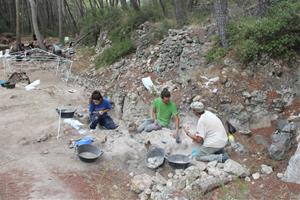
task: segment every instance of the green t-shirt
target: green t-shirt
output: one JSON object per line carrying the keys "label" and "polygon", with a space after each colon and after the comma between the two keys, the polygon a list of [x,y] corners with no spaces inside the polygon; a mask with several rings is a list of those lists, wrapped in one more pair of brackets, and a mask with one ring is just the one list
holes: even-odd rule
{"label": "green t-shirt", "polygon": [[170,122],[170,119],[178,114],[176,106],[174,102],[170,100],[168,104],[165,104],[162,100],[161,98],[156,98],[153,102],[153,107],[156,113],[156,116],[159,123],[163,126],[168,126]]}

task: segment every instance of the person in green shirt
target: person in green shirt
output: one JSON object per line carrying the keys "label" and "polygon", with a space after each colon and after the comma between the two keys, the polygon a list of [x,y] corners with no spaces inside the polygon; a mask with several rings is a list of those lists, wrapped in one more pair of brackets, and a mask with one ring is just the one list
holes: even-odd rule
{"label": "person in green shirt", "polygon": [[154,130],[159,130],[163,128],[163,127],[167,127],[172,129],[170,121],[173,117],[175,120],[175,126],[176,132],[174,136],[177,136],[179,132],[179,118],[177,109],[175,103],[170,99],[171,95],[167,88],[164,88],[162,92],[161,93],[161,97],[154,100],[152,104],[152,108],[151,113],[152,113],[152,117],[151,119],[147,119],[137,128],[137,132],[141,133],[143,131],[150,132]]}

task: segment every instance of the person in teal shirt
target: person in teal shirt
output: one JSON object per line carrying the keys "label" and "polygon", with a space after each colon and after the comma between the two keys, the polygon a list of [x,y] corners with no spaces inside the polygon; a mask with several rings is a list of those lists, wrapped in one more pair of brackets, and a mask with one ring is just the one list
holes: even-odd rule
{"label": "person in teal shirt", "polygon": [[175,127],[176,131],[175,135],[177,136],[179,131],[179,118],[177,109],[175,103],[170,99],[171,95],[167,88],[164,88],[162,92],[161,93],[161,97],[154,100],[152,104],[152,108],[151,113],[152,113],[152,117],[151,119],[147,119],[138,127],[137,132],[141,133],[143,131],[150,132],[154,130],[159,130],[163,128],[163,127],[167,127],[173,129],[173,128],[171,124],[171,119],[174,118],[175,120]]}

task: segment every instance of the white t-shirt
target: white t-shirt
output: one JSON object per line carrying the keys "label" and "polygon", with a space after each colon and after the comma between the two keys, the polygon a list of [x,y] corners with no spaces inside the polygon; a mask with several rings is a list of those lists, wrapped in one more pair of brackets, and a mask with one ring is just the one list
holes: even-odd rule
{"label": "white t-shirt", "polygon": [[203,146],[208,147],[218,148],[222,148],[226,145],[227,141],[228,140],[226,131],[221,121],[216,115],[211,112],[206,110],[200,117],[198,121],[197,127],[197,131],[196,135],[202,137],[204,141]]}

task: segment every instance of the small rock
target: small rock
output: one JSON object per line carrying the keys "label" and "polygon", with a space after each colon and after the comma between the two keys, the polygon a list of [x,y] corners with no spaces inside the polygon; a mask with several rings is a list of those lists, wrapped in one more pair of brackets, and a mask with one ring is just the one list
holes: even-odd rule
{"label": "small rock", "polygon": [[216,177],[220,177],[223,173],[224,175],[224,171],[218,168],[213,167],[209,167],[208,170],[208,174]]}
{"label": "small rock", "polygon": [[253,174],[252,173],[252,177],[255,181],[256,180],[260,178],[260,174],[261,173],[257,172]]}
{"label": "small rock", "polygon": [[35,141],[39,142],[43,142],[47,140],[51,137],[51,134],[46,133],[42,135]]}
{"label": "small rock", "polygon": [[200,171],[204,171],[207,167],[207,164],[204,162],[193,160],[192,160],[191,164],[195,165]]}
{"label": "small rock", "polygon": [[144,193],[146,192],[143,192],[138,195],[140,200],[145,200],[149,199],[148,195],[146,194]]}
{"label": "small rock", "polygon": [[24,136],[18,143],[25,146],[25,145],[29,145],[30,143]]}
{"label": "small rock", "polygon": [[175,172],[176,175],[181,175],[183,171],[182,169],[176,169]]}
{"label": "small rock", "polygon": [[199,95],[198,95],[193,98],[193,102],[200,101],[201,101],[202,97]]}
{"label": "small rock", "polygon": [[221,104],[228,104],[232,102],[231,98],[227,96],[222,96],[220,100]]}
{"label": "small rock", "polygon": [[247,91],[243,91],[242,94],[244,98],[251,98],[252,95]]}
{"label": "small rock", "polygon": [[216,161],[212,161],[207,164],[207,168],[212,168],[216,166],[218,162],[219,161],[214,160]]}
{"label": "small rock", "polygon": [[156,190],[157,190],[161,192],[165,189],[164,188],[163,186],[159,184],[160,185],[156,185]]}
{"label": "small rock", "polygon": [[267,165],[262,164],[261,167],[261,173],[264,174],[271,174],[273,171],[272,167]]}
{"label": "small rock", "polygon": [[125,87],[127,83],[125,82],[121,82],[119,85],[120,88],[124,88]]}
{"label": "small rock", "polygon": [[171,180],[168,180],[166,186],[168,187],[172,187],[173,184]]}
{"label": "small rock", "polygon": [[140,174],[142,175],[138,175],[134,176],[132,180],[131,181],[131,190],[137,193],[140,193],[149,188],[150,188],[153,182],[152,177],[146,174]]}
{"label": "small rock", "polygon": [[144,190],[145,194],[150,195],[152,191],[150,191],[152,190],[148,188],[147,190],[146,188],[145,192]]}
{"label": "small rock", "polygon": [[168,179],[169,177],[170,179],[173,178],[174,174],[173,176],[173,173],[169,173],[168,175]]}
{"label": "small rock", "polygon": [[216,167],[222,169],[224,168],[224,163],[218,163]]}
{"label": "small rock", "polygon": [[248,182],[252,181],[251,180],[250,177],[246,176],[248,177],[245,177],[245,181]]}
{"label": "small rock", "polygon": [[129,176],[130,175],[132,178],[134,176],[134,172],[130,172]]}
{"label": "small rock", "polygon": [[43,151],[40,153],[43,155],[49,154],[49,151],[47,150]]}
{"label": "small rock", "polygon": [[277,173],[277,177],[280,179],[283,178],[283,173]]}
{"label": "small rock", "polygon": [[118,189],[118,186],[117,185],[113,185],[113,189],[116,189],[114,190]]}

